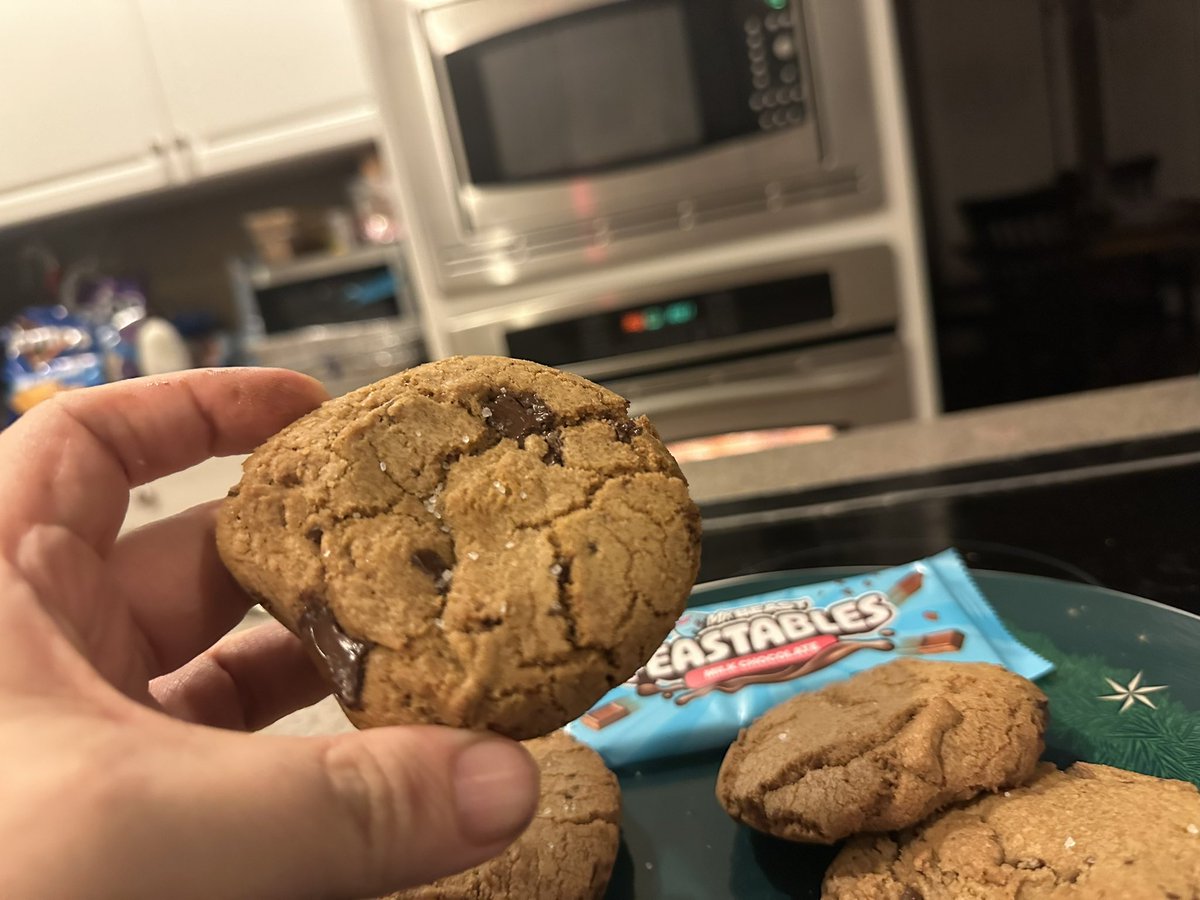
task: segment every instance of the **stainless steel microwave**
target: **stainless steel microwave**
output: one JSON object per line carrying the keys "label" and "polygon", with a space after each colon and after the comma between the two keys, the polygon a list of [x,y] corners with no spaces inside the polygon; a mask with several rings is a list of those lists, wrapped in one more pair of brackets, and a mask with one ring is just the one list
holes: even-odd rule
{"label": "stainless steel microwave", "polygon": [[638,258],[818,222],[878,207],[883,197],[862,0],[365,0],[367,31],[385,123],[415,240],[447,297],[610,266]]}

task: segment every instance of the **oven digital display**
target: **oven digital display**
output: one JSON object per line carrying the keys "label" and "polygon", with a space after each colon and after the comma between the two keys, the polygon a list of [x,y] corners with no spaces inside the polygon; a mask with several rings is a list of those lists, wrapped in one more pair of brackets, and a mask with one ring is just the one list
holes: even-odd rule
{"label": "oven digital display", "polygon": [[656,304],[592,314],[506,333],[509,354],[554,366],[618,357],[628,354],[830,320],[834,313],[832,282],[827,272],[728,288],[724,290],[670,299]]}
{"label": "oven digital display", "polygon": [[696,300],[677,300],[664,306],[651,306],[626,312],[620,318],[620,329],[625,334],[637,334],[657,331],[663,328],[684,325],[695,321],[699,315]]}

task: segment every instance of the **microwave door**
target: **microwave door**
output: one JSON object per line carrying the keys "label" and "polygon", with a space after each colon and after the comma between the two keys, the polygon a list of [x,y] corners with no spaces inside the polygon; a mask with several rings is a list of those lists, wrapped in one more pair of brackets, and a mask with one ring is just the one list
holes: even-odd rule
{"label": "microwave door", "polygon": [[617,273],[633,262],[814,226],[880,209],[884,198],[868,25],[869,0],[362,0],[380,107],[422,280],[464,314],[508,296],[582,272]]}
{"label": "microwave door", "polygon": [[706,137],[696,62],[686,32],[685,13],[679,0],[659,0],[631,5],[613,5],[534,27],[457,52],[445,60],[469,182],[477,187],[510,185],[530,181],[572,178],[688,152],[702,145]]}
{"label": "microwave door", "polygon": [[[773,177],[817,165],[819,144],[803,69],[802,34],[797,18],[772,12],[771,30],[757,11],[771,9],[755,3],[753,16],[743,16],[741,4],[727,0],[624,0],[606,3],[508,3],[498,26],[490,7],[476,0],[431,10],[425,20],[463,230],[481,236],[500,235],[548,224],[587,223],[635,207],[661,203],[701,205],[714,184],[762,195]],[[524,8],[530,18],[521,24],[513,10]],[[546,16],[549,6],[561,6],[559,16]]]}

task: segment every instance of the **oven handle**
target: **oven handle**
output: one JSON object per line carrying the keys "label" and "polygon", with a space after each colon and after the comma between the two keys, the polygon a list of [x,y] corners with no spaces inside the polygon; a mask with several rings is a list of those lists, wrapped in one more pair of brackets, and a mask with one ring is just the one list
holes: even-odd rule
{"label": "oven handle", "polygon": [[702,384],[694,388],[634,398],[631,404],[637,414],[657,415],[702,405],[713,406],[775,397],[852,389],[885,379],[895,371],[895,357],[854,363],[807,375],[786,375],[746,379],[726,384]]}

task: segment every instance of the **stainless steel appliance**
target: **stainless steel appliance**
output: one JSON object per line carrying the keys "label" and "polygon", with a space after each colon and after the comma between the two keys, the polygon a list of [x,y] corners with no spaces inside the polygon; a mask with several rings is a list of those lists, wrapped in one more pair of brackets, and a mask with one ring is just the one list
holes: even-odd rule
{"label": "stainless steel appliance", "polygon": [[299,370],[322,381],[334,396],[424,361],[424,348],[420,325],[410,293],[400,246],[366,248],[339,256],[317,257],[273,268],[232,261],[231,273],[245,351],[254,363]]}
{"label": "stainless steel appliance", "polygon": [[360,0],[390,156],[412,242],[414,267],[434,354],[487,353],[524,357],[569,369],[610,385],[647,413],[668,441],[805,424],[849,427],[928,414],[934,404],[919,303],[922,285],[887,8],[873,0]]}
{"label": "stainless steel appliance", "polygon": [[913,414],[908,366],[896,328],[898,312],[893,254],[886,246],[875,246],[727,272],[717,280],[710,276],[686,278],[667,284],[610,291],[598,298],[582,288],[461,316],[453,339],[459,352],[511,355],[570,369],[605,383],[631,400],[634,411],[649,414],[664,437],[671,440],[735,431],[808,424],[826,424],[841,428],[907,418]]}
{"label": "stainless steel appliance", "polygon": [[638,258],[728,242],[873,210],[883,203],[877,122],[869,69],[864,0],[363,0],[381,104],[414,231],[432,279],[450,300],[491,286],[524,284],[580,271],[608,269]]}

